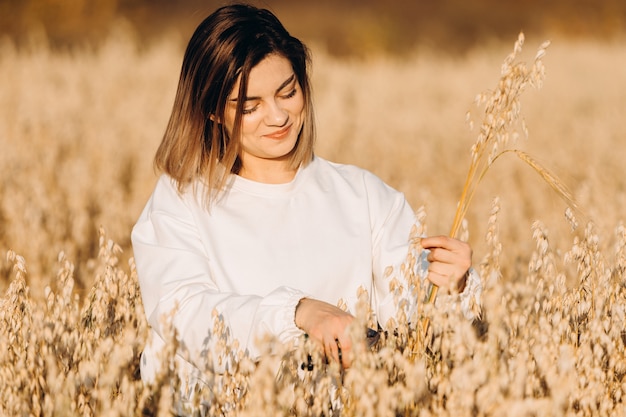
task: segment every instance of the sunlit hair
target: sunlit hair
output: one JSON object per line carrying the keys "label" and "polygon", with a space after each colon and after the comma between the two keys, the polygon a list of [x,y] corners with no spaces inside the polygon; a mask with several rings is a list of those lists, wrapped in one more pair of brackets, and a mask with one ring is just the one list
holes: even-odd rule
{"label": "sunlit hair", "polygon": [[238,97],[245,97],[250,70],[270,54],[277,54],[290,61],[304,96],[304,122],[295,147],[290,156],[290,167],[294,169],[309,163],[312,159],[315,131],[310,82],[308,72],[310,61],[309,51],[301,41],[290,35],[281,23],[270,11],[243,4],[221,7],[205,19],[197,28],[190,40],[185,53],[173,108],[164,136],[155,156],[155,167],[173,177],[180,192],[198,179],[208,184],[206,202],[211,203],[227,185],[230,175],[238,173],[241,168],[240,152],[241,123],[244,103],[241,99],[237,103],[231,138],[222,123],[227,102],[237,80],[241,76]]}

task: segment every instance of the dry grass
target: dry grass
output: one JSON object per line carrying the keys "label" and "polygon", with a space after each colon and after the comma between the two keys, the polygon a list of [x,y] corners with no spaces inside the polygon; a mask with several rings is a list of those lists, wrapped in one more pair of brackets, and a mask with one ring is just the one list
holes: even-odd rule
{"label": "dry grass", "polygon": [[[467,212],[469,239],[475,248],[475,262],[485,280],[483,320],[471,325],[455,310],[446,312],[425,304],[417,314],[431,318],[430,333],[425,341],[399,317],[396,334],[387,334],[374,351],[360,352],[352,369],[344,374],[314,357],[313,372],[296,372],[307,353],[305,347],[269,356],[257,366],[244,361],[219,380],[208,407],[211,415],[331,415],[332,398],[343,401],[342,416],[537,416],[625,416],[626,230],[622,224],[626,185],[622,167],[626,151],[620,144],[626,98],[625,53],[618,45],[568,43],[555,39],[546,58],[547,76],[544,88],[523,98],[523,114],[531,136],[522,150],[554,171],[570,187],[587,218],[576,218],[532,170],[514,158],[500,158],[490,169]],[[1,415],[169,415],[176,400],[174,372],[164,372],[154,386],[144,387],[137,378],[137,358],[147,334],[127,237],[156,179],[150,165],[171,105],[182,51],[173,41],[140,50],[124,35],[106,42],[102,50],[55,53],[39,41],[27,51],[17,51],[5,42],[0,49],[0,165],[4,174],[0,186],[0,248],[9,254],[2,262],[3,296],[0,300],[0,382],[3,394]],[[506,50],[485,48],[458,59],[425,54],[399,59],[373,57],[366,61],[338,61],[317,52],[314,72],[321,156],[367,167],[405,193],[416,208],[424,203],[429,233],[448,233],[474,138],[465,125],[465,114],[477,92],[493,85]],[[285,365],[278,380],[274,372],[280,358]],[[173,343],[165,358],[173,357]]]}

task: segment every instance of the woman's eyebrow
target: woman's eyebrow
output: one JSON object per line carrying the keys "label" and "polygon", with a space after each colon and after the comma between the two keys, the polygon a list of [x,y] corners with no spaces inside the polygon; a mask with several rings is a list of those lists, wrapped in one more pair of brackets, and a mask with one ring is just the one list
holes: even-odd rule
{"label": "woman's eyebrow", "polygon": [[[280,92],[282,90],[287,86],[292,83],[295,79],[295,72],[276,89],[276,93]],[[254,96],[252,97],[245,97],[244,101],[250,101],[262,99],[259,97]],[[237,97],[233,98],[232,98],[228,101],[234,102],[239,101]]]}

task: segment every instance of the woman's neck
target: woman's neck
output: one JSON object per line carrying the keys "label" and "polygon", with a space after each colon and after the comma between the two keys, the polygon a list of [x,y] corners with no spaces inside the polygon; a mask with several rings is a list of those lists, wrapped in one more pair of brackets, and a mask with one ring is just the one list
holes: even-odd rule
{"label": "woman's neck", "polygon": [[290,183],[295,177],[297,170],[289,167],[287,163],[276,163],[276,161],[272,161],[272,163],[244,164],[238,175],[244,178],[261,183],[274,184]]}

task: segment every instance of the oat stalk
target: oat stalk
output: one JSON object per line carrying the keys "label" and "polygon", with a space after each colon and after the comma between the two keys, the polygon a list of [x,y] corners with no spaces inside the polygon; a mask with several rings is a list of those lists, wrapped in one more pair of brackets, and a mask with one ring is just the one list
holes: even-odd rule
{"label": "oat stalk", "polygon": [[[556,190],[570,202],[574,201],[560,181],[546,170],[527,154],[515,149],[507,148],[510,143],[514,143],[519,135],[516,128],[520,125],[526,138],[528,134],[524,121],[520,119],[520,96],[528,86],[538,88],[542,86],[545,75],[545,68],[542,60],[549,45],[548,41],[541,44],[535,57],[532,67],[528,67],[526,63],[516,61],[524,43],[524,34],[520,33],[512,51],[505,59],[501,68],[501,76],[496,88],[492,91],[480,94],[475,99],[475,104],[484,106],[484,114],[477,139],[471,149],[471,161],[449,234],[450,237],[456,237],[462,224],[479,183],[496,159],[505,153],[514,152],[534,169]],[[438,289],[437,285],[432,285],[428,298],[428,302],[434,302]],[[468,112],[468,120],[472,128]]]}

